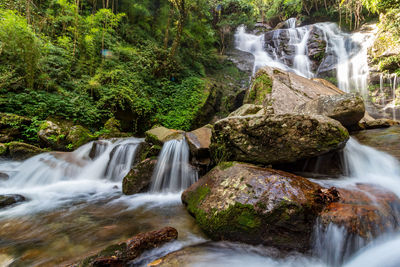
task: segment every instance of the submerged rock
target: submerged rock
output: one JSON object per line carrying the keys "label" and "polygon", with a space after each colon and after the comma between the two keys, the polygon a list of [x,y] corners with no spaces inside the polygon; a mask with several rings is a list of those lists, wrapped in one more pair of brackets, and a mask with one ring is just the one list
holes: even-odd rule
{"label": "submerged rock", "polygon": [[308,79],[297,75],[293,73],[270,67],[265,67],[259,70],[258,70],[253,80],[251,88],[246,96],[245,103],[249,103],[258,105],[262,104],[266,107],[271,107],[275,114],[281,114],[292,113],[296,107],[324,95],[339,95],[345,93],[336,88],[337,87],[328,86],[321,82]]}
{"label": "submerged rock", "polygon": [[35,155],[45,152],[45,150],[35,146],[21,142],[11,142],[7,144],[9,157],[15,160],[24,160]]}
{"label": "submerged rock", "polygon": [[333,200],[321,198],[321,187],[304,178],[281,171],[259,167],[248,164],[233,162],[225,162],[217,166],[205,176],[182,193],[182,201],[186,206],[189,213],[195,217],[197,223],[209,237],[215,240],[223,240],[238,241],[253,244],[261,244],[275,246],[286,249],[306,250],[309,246],[310,236],[314,221],[324,205]]}
{"label": "submerged rock", "polygon": [[306,115],[284,114],[286,115],[279,115],[261,116],[257,115],[241,117],[231,117],[218,121],[214,126],[211,148],[212,156],[215,162],[230,160],[234,160],[254,163],[269,164],[273,164],[294,162],[300,159],[322,155],[322,154],[342,148],[345,144],[349,137],[347,130],[338,122],[325,116],[316,115],[312,116]]}
{"label": "submerged rock", "polygon": [[142,253],[147,250],[153,249],[173,240],[177,239],[178,235],[177,230],[171,227],[165,227],[160,230],[148,232],[139,234],[130,239],[125,242],[118,244],[110,246],[93,256],[87,258],[80,263],[72,266],[97,266],[95,267],[104,266],[127,266],[128,262],[138,257]]}
{"label": "submerged rock", "polygon": [[146,140],[146,142],[150,143],[154,145],[158,145],[162,146],[165,142],[175,139],[181,139],[183,138],[183,134],[184,132],[179,130],[169,129],[165,127],[161,126],[159,126],[145,132]]}
{"label": "submerged rock", "polygon": [[364,116],[365,112],[365,108],[363,99],[360,95],[354,94],[343,94],[345,95],[340,95],[322,96],[318,98],[296,107],[295,111],[303,114],[307,114],[311,115],[315,114],[327,116],[340,122],[343,126],[347,127],[358,124],[358,123]]}
{"label": "submerged rock", "polygon": [[393,231],[397,229],[400,222],[396,220],[396,216],[400,211],[400,199],[393,193],[387,190],[377,186],[365,184],[358,184],[355,188],[350,189],[337,188],[341,199],[337,202],[333,202],[326,206],[319,218],[323,226],[327,226],[331,223],[346,229],[347,233],[359,236],[362,238],[370,240],[378,235],[391,230]]}
{"label": "submerged rock", "polygon": [[131,195],[136,193],[143,192],[150,184],[153,171],[158,161],[155,159],[148,158],[138,164],[124,177],[122,185],[122,189],[123,193],[127,195]]}
{"label": "submerged rock", "polygon": [[109,144],[108,142],[99,140],[100,141],[94,141],[92,145],[91,149],[89,153],[89,158],[94,159],[96,158],[104,152],[107,148]]}
{"label": "submerged rock", "polygon": [[19,202],[25,201],[25,197],[24,197],[21,195],[13,194],[15,195],[0,195],[0,209],[10,206]]}

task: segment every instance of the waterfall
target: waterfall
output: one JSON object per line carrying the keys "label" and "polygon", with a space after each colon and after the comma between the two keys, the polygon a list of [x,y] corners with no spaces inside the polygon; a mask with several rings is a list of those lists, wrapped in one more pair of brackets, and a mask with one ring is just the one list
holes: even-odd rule
{"label": "waterfall", "polygon": [[193,183],[197,181],[198,176],[196,171],[189,165],[189,148],[185,138],[180,140],[170,140],[164,144],[152,177],[151,192],[179,192],[189,187]]}
{"label": "waterfall", "polygon": [[[296,20],[292,18],[285,22],[289,29],[278,29],[259,36],[247,33],[244,26],[239,27],[235,34],[235,44],[237,49],[254,54],[255,60],[253,74],[260,68],[266,66],[274,67],[293,72],[306,78],[321,77],[325,71],[335,71],[339,89],[347,92],[355,91],[367,95],[367,80],[369,75],[369,71],[367,59],[367,50],[373,41],[373,32],[371,31],[364,33],[359,32],[352,34],[348,34],[341,31],[335,23],[318,23],[300,27],[296,27]],[[311,61],[308,49],[308,42],[313,31],[321,34],[323,39],[326,44],[325,53],[325,58],[313,73],[311,66]]]}

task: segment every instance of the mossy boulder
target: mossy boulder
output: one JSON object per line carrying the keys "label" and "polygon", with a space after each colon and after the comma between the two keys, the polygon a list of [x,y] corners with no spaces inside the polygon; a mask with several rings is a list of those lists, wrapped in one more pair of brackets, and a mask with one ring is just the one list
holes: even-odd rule
{"label": "mossy boulder", "polygon": [[122,189],[123,193],[127,195],[131,195],[137,193],[142,192],[149,187],[153,171],[158,161],[155,159],[148,158],[139,163],[124,177],[122,185]]}
{"label": "mossy boulder", "polygon": [[32,123],[31,119],[23,116],[15,115],[17,114],[5,113],[0,113],[0,142],[4,143],[9,142],[20,139],[22,139],[25,137],[21,134],[25,129],[27,127]]}
{"label": "mossy boulder", "polygon": [[66,138],[66,142],[67,141],[69,145],[69,149],[75,149],[89,142],[97,139],[96,135],[92,135],[90,131],[84,127],[79,125],[74,125],[76,126],[71,127]]}
{"label": "mossy boulder", "polygon": [[281,114],[292,113],[296,107],[319,97],[325,95],[332,95],[345,94],[334,86],[327,86],[326,84],[308,79],[300,76],[293,73],[270,67],[265,67],[258,70],[252,82],[252,85],[245,99],[245,104],[251,104],[262,105],[271,109],[272,113],[277,114]]}
{"label": "mossy boulder", "polygon": [[58,124],[57,123],[52,121],[47,120],[43,122],[42,122],[40,126],[39,125],[39,130],[37,134],[39,139],[39,141],[42,147],[50,147],[53,149],[58,150],[63,149],[66,144],[65,139],[65,138],[68,133],[67,129],[62,129],[62,127]]}
{"label": "mossy boulder", "polygon": [[212,157],[215,163],[228,160],[234,160],[268,165],[269,164],[290,163],[305,158],[315,157],[337,149],[343,148],[349,137],[348,131],[337,121],[327,117],[319,115],[308,115],[286,114],[284,115],[274,115],[266,116],[256,115],[241,117],[229,117],[215,123],[212,138],[212,142],[210,148]]}
{"label": "mossy boulder", "polygon": [[101,139],[106,139],[122,137],[128,137],[132,135],[121,131],[121,125],[120,121],[113,117],[112,118],[108,119],[104,125],[103,129],[103,133],[98,137]]}
{"label": "mossy boulder", "polygon": [[16,160],[24,160],[35,155],[45,152],[45,150],[35,146],[21,142],[11,142],[7,144],[8,156],[13,159]]}
{"label": "mossy boulder", "polygon": [[307,114],[314,115],[312,114],[323,115],[329,117],[338,121],[345,127],[350,127],[357,124],[364,117],[365,111],[364,101],[360,94],[344,94],[340,95],[322,96],[318,98],[296,107],[295,111],[303,114]]}
{"label": "mossy boulder", "polygon": [[309,248],[310,237],[315,219],[325,204],[317,195],[321,190],[320,186],[302,177],[276,170],[258,167],[253,165],[235,162],[225,162],[218,165],[205,176],[182,193],[182,200],[190,214],[195,218],[197,223],[209,237],[215,240],[223,240],[238,241],[253,244],[261,244],[279,247],[285,249],[294,249],[303,251]]}
{"label": "mossy boulder", "polygon": [[0,157],[6,156],[7,152],[7,146],[5,144],[1,143],[0,144]]}
{"label": "mossy boulder", "polygon": [[184,138],[183,133],[184,135],[184,132],[179,130],[169,129],[165,127],[161,126],[159,126],[151,129],[145,132],[145,138],[146,142],[150,143],[150,144],[162,146],[165,142],[175,139],[180,139]]}

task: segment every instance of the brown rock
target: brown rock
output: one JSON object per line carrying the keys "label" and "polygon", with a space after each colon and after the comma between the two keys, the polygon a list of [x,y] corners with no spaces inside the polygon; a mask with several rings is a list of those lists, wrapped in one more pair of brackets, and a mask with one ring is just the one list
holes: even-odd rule
{"label": "brown rock", "polygon": [[146,130],[145,136],[146,134],[146,142],[150,143],[154,145],[159,145],[161,146],[166,142],[170,140],[177,139],[181,139],[184,137],[183,134],[184,132],[179,130],[169,129],[165,127],[161,126],[159,126],[147,131]]}
{"label": "brown rock", "polygon": [[321,96],[330,95],[337,95],[345,93],[330,85],[328,86],[319,81],[314,81],[297,75],[293,73],[270,67],[266,67],[259,70],[258,71],[253,79],[252,86],[245,99],[245,103],[257,104],[257,105],[261,104],[267,107],[272,107],[274,113],[279,114],[292,113],[296,107],[306,103]]}
{"label": "brown rock", "polygon": [[393,214],[397,214],[400,210],[399,204],[400,200],[396,195],[383,188],[377,186],[365,184],[359,184],[353,189],[345,189],[341,188],[337,189],[340,196],[340,201],[330,203],[323,211],[320,216],[321,223],[326,226],[333,222],[336,225],[345,227],[348,233],[357,235],[363,238],[370,239],[389,229],[395,230],[398,226],[398,222],[393,219]]}
{"label": "brown rock", "polygon": [[188,143],[192,155],[200,158],[209,157],[209,149],[211,142],[212,131],[212,127],[211,125],[207,125],[203,127],[190,132],[186,133],[186,139]]}

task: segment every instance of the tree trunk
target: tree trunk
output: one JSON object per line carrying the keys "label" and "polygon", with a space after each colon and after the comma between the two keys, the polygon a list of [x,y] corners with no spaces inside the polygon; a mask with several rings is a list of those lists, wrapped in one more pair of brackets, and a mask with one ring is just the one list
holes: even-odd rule
{"label": "tree trunk", "polygon": [[164,47],[166,50],[168,46],[169,36],[169,30],[171,22],[172,17],[174,12],[173,7],[170,7],[167,23],[165,32],[164,41]]}

